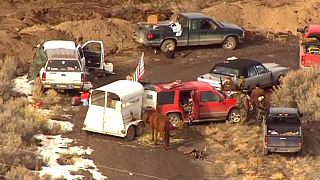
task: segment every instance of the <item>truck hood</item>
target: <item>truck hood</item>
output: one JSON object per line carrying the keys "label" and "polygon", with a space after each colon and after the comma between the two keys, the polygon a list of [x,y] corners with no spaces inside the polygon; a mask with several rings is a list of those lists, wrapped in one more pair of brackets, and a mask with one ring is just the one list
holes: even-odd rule
{"label": "truck hood", "polygon": [[224,26],[222,28],[230,29],[234,29],[244,31],[244,29],[237,25],[229,23],[221,22],[220,23]]}

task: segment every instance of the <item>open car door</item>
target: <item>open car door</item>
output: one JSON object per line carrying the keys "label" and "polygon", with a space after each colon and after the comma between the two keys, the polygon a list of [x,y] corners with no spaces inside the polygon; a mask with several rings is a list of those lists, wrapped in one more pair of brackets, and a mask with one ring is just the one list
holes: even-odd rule
{"label": "open car door", "polygon": [[82,49],[81,45],[78,45],[77,48],[80,58],[81,65],[84,69],[86,67],[84,54]]}
{"label": "open car door", "polygon": [[83,54],[85,59],[86,67],[88,69],[104,69],[104,49],[102,41],[87,41],[82,47]]}
{"label": "open car door", "polygon": [[156,109],[157,101],[157,92],[155,91],[149,90],[145,90],[143,96],[143,108],[145,108],[150,107]]}

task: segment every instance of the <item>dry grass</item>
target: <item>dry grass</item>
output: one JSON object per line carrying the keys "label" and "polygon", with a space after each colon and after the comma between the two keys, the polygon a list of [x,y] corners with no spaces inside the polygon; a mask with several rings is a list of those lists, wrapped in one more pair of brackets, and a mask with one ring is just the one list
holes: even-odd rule
{"label": "dry grass", "polygon": [[31,170],[24,168],[26,167],[14,167],[10,169],[11,170],[7,172],[5,176],[9,179],[13,179],[26,180],[38,180],[40,179],[37,173],[33,171],[29,171]]}
{"label": "dry grass", "polygon": [[[218,124],[207,126],[202,135],[205,137],[205,145],[207,148],[207,160],[214,163],[206,165],[207,171],[212,174],[212,169],[222,165],[222,172],[219,176],[226,178],[251,180],[262,179],[308,179],[309,175],[314,175],[320,168],[320,164],[314,165],[320,159],[318,156],[314,157],[311,157],[307,155],[301,157],[290,154],[273,154],[266,156],[262,156],[262,143],[261,130],[260,126],[252,125]],[[311,148],[309,142],[306,148]],[[215,170],[214,174],[219,174]]]}
{"label": "dry grass", "polygon": [[60,165],[73,165],[75,163],[76,159],[80,158],[79,155],[75,154],[69,154],[61,153],[63,154],[59,154],[59,158],[57,160]]}
{"label": "dry grass", "polygon": [[298,107],[300,111],[304,113],[304,119],[307,121],[315,121],[320,120],[320,100],[319,102],[320,94],[320,84],[319,82],[320,78],[319,74],[320,70],[319,68],[313,68],[309,71],[304,71],[300,70],[296,71],[293,71],[289,73],[283,78],[283,82],[280,88],[274,90],[274,92],[271,97],[273,106],[288,107]]}

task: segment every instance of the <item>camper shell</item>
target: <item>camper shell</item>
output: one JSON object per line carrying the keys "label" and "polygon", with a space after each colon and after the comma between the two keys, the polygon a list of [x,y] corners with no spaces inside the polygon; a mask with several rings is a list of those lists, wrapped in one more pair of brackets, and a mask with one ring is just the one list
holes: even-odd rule
{"label": "camper shell", "polygon": [[129,140],[133,140],[135,136],[139,136],[143,134],[144,128],[144,123],[142,119],[142,98],[144,90],[143,86],[138,82],[127,80],[119,80],[101,87],[95,89],[91,91],[91,96],[89,100],[89,108],[86,115],[83,130],[106,134],[122,137],[125,137]]}

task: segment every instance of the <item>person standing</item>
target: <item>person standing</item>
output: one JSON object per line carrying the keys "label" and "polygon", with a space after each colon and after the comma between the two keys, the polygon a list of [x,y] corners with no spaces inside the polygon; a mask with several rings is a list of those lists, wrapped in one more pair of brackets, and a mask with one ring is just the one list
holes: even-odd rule
{"label": "person standing", "polygon": [[264,97],[266,96],[259,96],[258,99],[258,108],[259,108],[257,116],[257,120],[262,120],[262,122],[269,113],[270,106],[270,102]]}
{"label": "person standing", "polygon": [[258,112],[258,97],[261,96],[265,96],[265,94],[264,89],[261,88],[259,83],[258,82],[255,86],[255,87],[251,93],[250,98],[251,104],[253,108],[253,111],[256,115]]}
{"label": "person standing", "polygon": [[237,107],[239,108],[240,114],[240,120],[241,124],[243,124],[248,121],[249,117],[248,118],[249,114],[250,107],[249,102],[249,97],[245,92],[245,90],[241,90],[239,95],[237,97]]}

